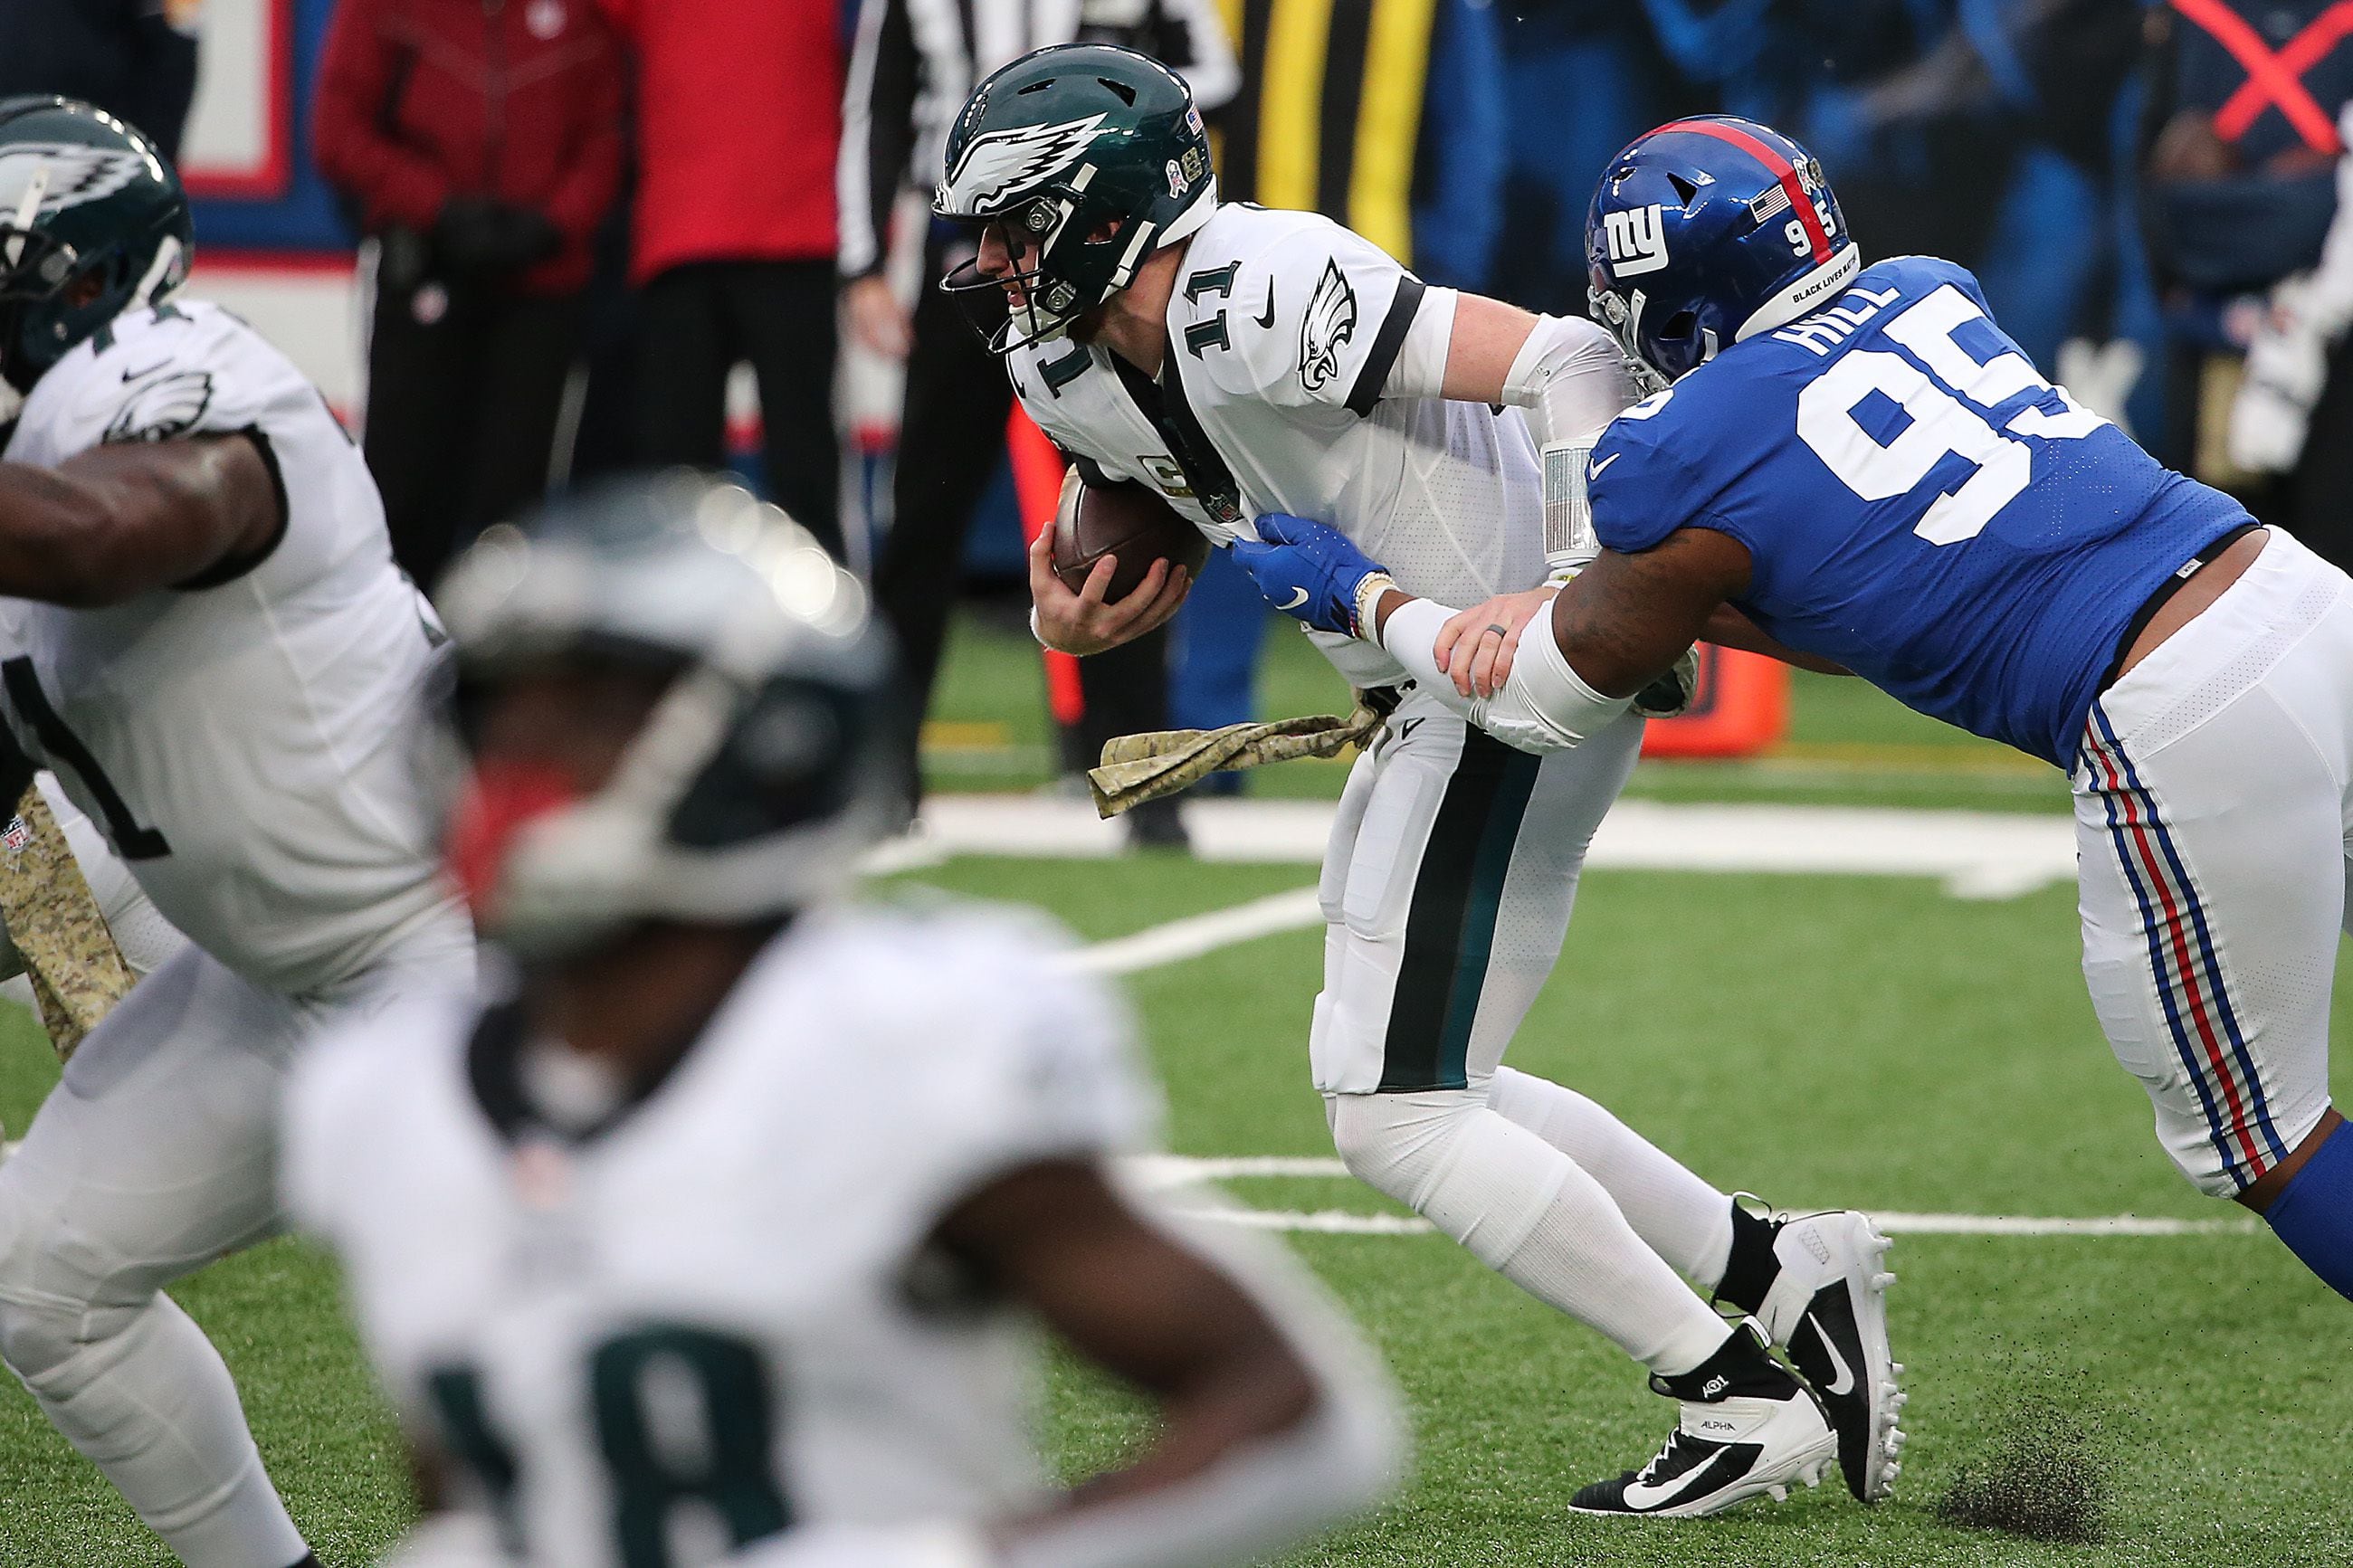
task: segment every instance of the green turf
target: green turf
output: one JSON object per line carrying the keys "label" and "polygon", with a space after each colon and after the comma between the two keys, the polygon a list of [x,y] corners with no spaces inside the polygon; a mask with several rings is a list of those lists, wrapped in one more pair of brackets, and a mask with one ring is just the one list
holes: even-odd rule
{"label": "green turf", "polygon": [[[1563,1515],[1576,1486],[1648,1458],[1670,1412],[1599,1338],[1535,1305],[1438,1237],[1303,1237],[1299,1247],[1384,1348],[1413,1406],[1421,1468],[1396,1506],[1299,1557],[1310,1564],[1895,1568],[1895,1564],[2152,1564],[2246,1568],[2353,1563],[2353,1318],[2263,1233],[2123,1239],[1905,1237],[1893,1326],[1914,1392],[1905,1481],[1894,1503],[1868,1513],[1831,1490],[1695,1525],[1622,1529]],[[2180,1183],[2149,1138],[2147,1100],[2108,1058],[2081,986],[2071,889],[1989,904],[1949,900],[1931,879],[1599,872],[1588,876],[1564,962],[1513,1049],[1512,1061],[1590,1092],[1713,1180],[1784,1203],[2018,1214],[2232,1215]],[[322,1258],[283,1241],[209,1268],[175,1291],[228,1355],[270,1468],[331,1568],[364,1563],[402,1527],[406,1494],[386,1415],[368,1388]],[[1194,1154],[1328,1153],[1303,1058],[1321,936],[1303,930],[1231,948],[1127,982],[1167,1088],[1169,1146]],[[2064,810],[2058,775],[1911,715],[1855,683],[1799,677],[1792,736],[1774,757],[1733,764],[1644,764],[1634,792],[1662,797]],[[1308,884],[1305,866],[1213,866],[1148,854],[1107,862],[960,858],[897,882],[1042,904],[1090,942]],[[169,1561],[12,1383],[0,1385],[0,1568],[148,1568]],[[1982,1470],[2032,1410],[2057,1406],[2083,1426],[2112,1487],[2102,1544],[2059,1548],[1939,1524],[1932,1506],[1964,1469]],[[950,741],[932,754],[943,787],[1018,787],[1047,781],[1050,738],[1036,658],[1018,627],[965,618],[941,697]],[[1050,1405],[1050,1454],[1071,1475],[1113,1460],[1145,1431],[1134,1402],[1058,1364]],[[45,1045],[15,1010],[0,1006],[0,1121],[20,1131],[57,1076]],[[1304,639],[1273,627],[1263,682],[1268,712],[1328,710],[1345,695]],[[1265,1208],[1394,1209],[1345,1179],[1235,1182],[1235,1196]],[[1344,767],[1294,764],[1251,781],[1265,795],[1332,795]]]}
{"label": "green turf", "polygon": [[[1385,1348],[1411,1400],[1422,1461],[1413,1487],[1394,1509],[1300,1557],[1316,1564],[1798,1564],[2062,1563],[2333,1564],[2353,1560],[2346,1391],[2353,1383],[2345,1308],[2260,1233],[2125,1239],[1905,1237],[1895,1254],[1894,1332],[1915,1391],[1906,1473],[1897,1501],[1868,1513],[1830,1490],[1694,1526],[1618,1529],[1561,1514],[1574,1487],[1648,1456],[1669,1411],[1596,1335],[1550,1315],[1437,1237],[1311,1237],[1299,1246]],[[2228,1215],[2180,1184],[2148,1138],[2146,1101],[2108,1059],[2074,973],[2072,904],[2063,889],[2002,904],[1953,901],[1927,880],[1598,872],[1589,877],[1563,968],[1529,1018],[1513,1059],[1591,1092],[1714,1180],[1788,1203],[2033,1214]],[[206,1270],[177,1293],[227,1352],[271,1468],[330,1564],[358,1563],[398,1530],[404,1492],[391,1432],[364,1383],[322,1261],[284,1242]],[[1328,1149],[1303,1058],[1319,938],[1298,931],[1135,976],[1131,985],[1169,1088],[1171,1146],[1196,1153],[1322,1153]],[[1938,1524],[1931,1506],[1964,1467],[1983,1464],[2034,1400],[2058,1401],[2088,1428],[2113,1489],[2099,1547],[2052,1547]],[[1106,863],[957,860],[913,880],[1045,903],[1091,940],[1304,883],[1303,867],[1235,868],[1138,858]],[[120,1504],[12,1385],[0,1394],[0,1564],[164,1564]],[[1062,1367],[1051,1404],[1058,1460],[1080,1470],[1123,1451],[1142,1430],[1133,1403]],[[0,1115],[17,1127],[51,1079],[45,1048],[13,1013],[0,1034]],[[1263,1207],[1387,1208],[1344,1180],[1238,1181],[1235,1195]]]}

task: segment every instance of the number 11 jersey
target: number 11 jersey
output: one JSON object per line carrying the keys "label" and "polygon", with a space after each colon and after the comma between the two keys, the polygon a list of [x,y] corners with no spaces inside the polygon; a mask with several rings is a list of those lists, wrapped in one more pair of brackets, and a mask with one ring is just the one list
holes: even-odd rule
{"label": "number 11 jersey", "polygon": [[1730,346],[1674,386],[1625,412],[1597,443],[1588,471],[1594,528],[1604,546],[1628,553],[1651,548],[1680,527],[1720,531],[1748,548],[1754,572],[1737,606],[1784,645],[1836,660],[1915,710],[2070,768],[2088,710],[2126,624],[2159,584],[2206,545],[2249,519],[2234,500],[2164,468],[2114,426],[2044,380],[1990,318],[1974,277],[1945,260],[1906,257],[1867,267],[1829,308]]}

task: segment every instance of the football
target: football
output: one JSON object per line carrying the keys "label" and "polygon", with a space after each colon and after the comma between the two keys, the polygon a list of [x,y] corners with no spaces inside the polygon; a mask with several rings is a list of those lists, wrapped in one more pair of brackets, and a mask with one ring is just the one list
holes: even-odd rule
{"label": "football", "polygon": [[1150,488],[1131,480],[1103,487],[1078,480],[1074,469],[1056,515],[1051,556],[1054,571],[1074,594],[1082,592],[1097,562],[1107,553],[1117,558],[1104,602],[1117,603],[1140,584],[1155,562],[1165,557],[1196,575],[1208,557],[1208,538]]}

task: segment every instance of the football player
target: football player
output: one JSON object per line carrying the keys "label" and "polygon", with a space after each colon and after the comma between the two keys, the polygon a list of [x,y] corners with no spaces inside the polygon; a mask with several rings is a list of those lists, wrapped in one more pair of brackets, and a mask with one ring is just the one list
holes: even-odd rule
{"label": "football player", "polygon": [[[396,1008],[313,1048],[290,1090],[285,1180],[291,1210],[341,1254],[366,1340],[440,1489],[401,1563],[575,1568],[1085,1568],[1227,1562],[1270,1551],[1370,1500],[1389,1481],[1402,1445],[1396,1405],[1347,1324],[1271,1259],[1183,1234],[1118,1189],[1108,1160],[1138,1145],[1153,1101],[1110,994],[1067,969],[1033,921],[972,908],[859,908],[835,897],[865,849],[892,827],[900,768],[889,659],[860,585],[808,535],[735,488],[679,474],[555,503],[524,532],[500,529],[455,565],[439,599],[461,654],[460,710],[473,761],[449,846],[487,933],[516,963],[507,995]],[[1059,1493],[1048,1489],[1031,1441],[1034,1321],[1159,1405],[1158,1436],[1129,1467]]]}
{"label": "football player", "polygon": [[222,1360],[164,1286],[274,1229],[273,1122],[281,1074],[300,1037],[401,987],[470,984],[471,923],[439,866],[424,774],[419,699],[444,638],[425,601],[392,565],[380,505],[364,462],[313,387],[247,326],[217,307],[172,299],[189,264],[189,210],[176,177],[143,135],[90,106],[51,98],[0,101],[0,415],[12,426],[0,465],[0,710],[16,745],[55,775],[164,917],[189,939],[87,1037],[0,1175],[0,1353],[61,1430],[193,1568],[278,1568],[311,1559],[262,1468]]}
{"label": "football player", "polygon": [[1731,607],[1784,643],[1850,668],[1915,709],[2042,758],[2070,773],[2076,807],[2084,966],[2097,1015],[2119,1060],[2147,1088],[2164,1149],[2196,1187],[2254,1209],[2316,1275],[2353,1296],[2353,1145],[2327,1090],[2327,1014],[2353,847],[2353,582],[2281,530],[2260,528],[2233,500],[2161,467],[2113,425],[2043,379],[1990,318],[1976,279],[1952,263],[1915,256],[1864,266],[1818,163],[1786,136],[1737,118],[1672,122],[1629,145],[1600,181],[1586,236],[1595,308],[1641,364],[1668,384],[1610,425],[1588,462],[1591,522],[1605,548],[1511,659],[1474,672],[1436,646],[1451,612],[1403,593],[1335,529],[1261,519],[1261,585],[1320,623],[1374,639],[1493,733],[1540,755],[1608,741],[1630,694]]}
{"label": "football player", "polygon": [[[1317,640],[1348,680],[1394,704],[1384,734],[1353,766],[1324,862],[1325,963],[1308,1050],[1337,1150],[1353,1173],[1424,1215],[1506,1279],[1613,1339],[1680,1405],[1678,1434],[1651,1465],[1578,1493],[1577,1509],[1671,1516],[1702,1515],[1819,1477],[1835,1452],[1857,1497],[1876,1500],[1895,1472],[1900,1395],[1885,1338],[1881,1239],[1860,1214],[1817,1215],[1780,1228],[1753,1216],[1581,1094],[1500,1065],[1505,1048],[1559,954],[1588,840],[1634,765],[1643,725],[1629,715],[1575,753],[1529,758],[1468,726],[1377,646],[1327,633]],[[1523,618],[1592,547],[1547,523],[1539,466],[1581,473],[1584,446],[1631,396],[1616,342],[1588,322],[1541,319],[1477,296],[1427,286],[1374,246],[1320,216],[1219,203],[1200,121],[1181,81],[1144,56],[1076,45],[1036,52],[983,81],[955,122],[935,211],[978,229],[978,261],[947,286],[1002,290],[1010,313],[994,339],[1026,408],[1090,480],[1150,484],[1219,544],[1251,538],[1253,516],[1309,510],[1331,518],[1425,595],[1491,603],[1482,622]],[[1043,539],[1031,553],[1037,628],[1048,645],[1084,655],[1118,643],[1171,615],[1186,591],[1182,574],[1159,562],[1131,595],[1105,604],[1108,563],[1075,595],[1054,576]],[[1789,1347],[1829,1408],[1769,1353],[1764,1340]],[[1726,1325],[1704,1292],[1763,1323]]]}

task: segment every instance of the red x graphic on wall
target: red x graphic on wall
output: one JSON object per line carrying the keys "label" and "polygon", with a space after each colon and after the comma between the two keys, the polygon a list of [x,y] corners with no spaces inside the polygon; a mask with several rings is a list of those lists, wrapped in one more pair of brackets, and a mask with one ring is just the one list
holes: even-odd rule
{"label": "red x graphic on wall", "polygon": [[2249,23],[2221,0],[2170,0],[2175,9],[2214,38],[2246,71],[2247,79],[2214,116],[2214,130],[2222,139],[2234,141],[2244,134],[2266,108],[2276,108],[2312,150],[2333,156],[2344,152],[2333,121],[2302,82],[2302,76],[2353,33],[2353,0],[2340,0],[2274,52]]}

